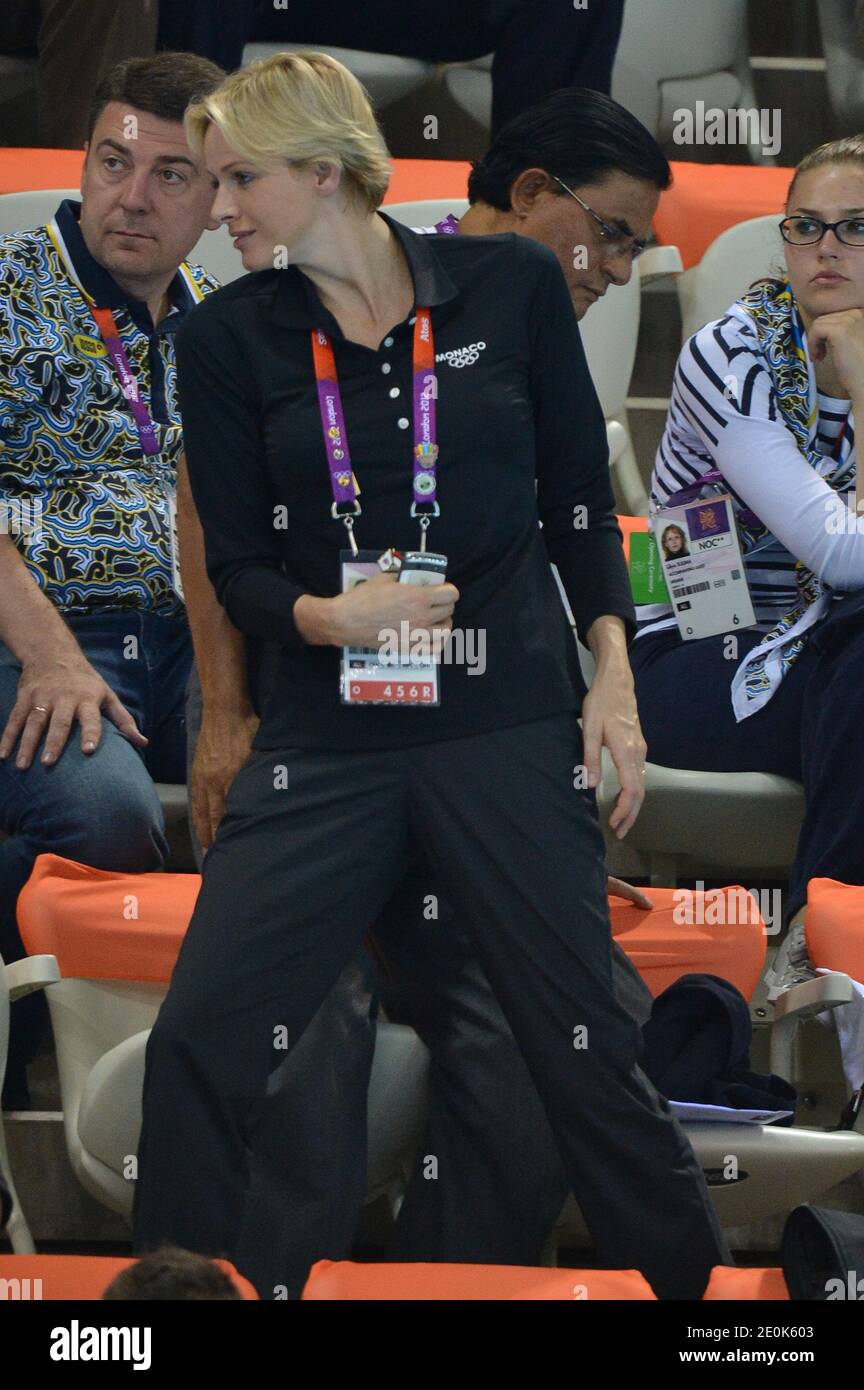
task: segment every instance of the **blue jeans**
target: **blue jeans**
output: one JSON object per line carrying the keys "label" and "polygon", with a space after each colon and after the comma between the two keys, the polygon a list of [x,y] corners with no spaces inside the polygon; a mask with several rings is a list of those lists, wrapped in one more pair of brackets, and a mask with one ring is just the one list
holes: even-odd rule
{"label": "blue jeans", "polygon": [[[107,870],[142,872],[160,869],[167,851],[163,818],[153,781],[185,782],[185,688],[193,656],[186,620],[145,612],[111,612],[68,617],[67,621],[88,661],[117,694],[151,744],[141,753],[103,716],[103,736],[94,754],[82,753],[79,726],[74,725],[62,755],[52,767],[42,766],[40,745],[29,769],[16,768],[17,747],[0,765],[0,830],[8,837],[0,841],[0,956],[9,963],[25,954],[16,923],[16,901],[39,853],[50,852]],[[9,1106],[26,1103],[23,1068],[39,1045],[45,1012],[40,997],[34,994],[13,1005],[8,1078],[3,1101]],[[0,642],[0,722],[4,727],[16,699],[21,666],[9,649]]]}

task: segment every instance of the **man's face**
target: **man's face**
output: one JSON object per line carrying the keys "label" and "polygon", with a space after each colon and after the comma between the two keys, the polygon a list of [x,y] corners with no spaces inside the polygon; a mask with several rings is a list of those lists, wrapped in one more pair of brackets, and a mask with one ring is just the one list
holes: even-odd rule
{"label": "man's face", "polygon": [[659,200],[659,191],[654,184],[615,170],[595,184],[570,187],[595,213],[621,233],[621,242],[606,242],[596,219],[558,185],[556,191],[545,191],[535,198],[527,214],[520,220],[518,230],[544,243],[556,254],[570,290],[577,318],[581,318],[611,284],[624,285],[630,280],[633,264],[630,246],[633,239],[647,240]]}
{"label": "man's face", "polygon": [[82,206],[80,227],[90,254],[120,282],[142,283],[173,274],[211,223],[208,216],[212,195],[209,181],[187,144],[182,123],[164,120],[114,101],[102,111],[88,145],[81,182]]}

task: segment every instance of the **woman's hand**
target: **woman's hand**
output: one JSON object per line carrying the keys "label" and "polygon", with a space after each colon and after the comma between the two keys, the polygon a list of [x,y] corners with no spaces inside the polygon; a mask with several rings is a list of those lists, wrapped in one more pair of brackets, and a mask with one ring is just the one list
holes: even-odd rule
{"label": "woman's hand", "polygon": [[584,754],[589,787],[597,787],[601,776],[601,748],[608,747],[618,774],[620,789],[608,825],[622,840],[635,821],[644,798],[645,759],[647,748],[639,722],[632,674],[627,660],[598,667],[582,708]]}
{"label": "woman's hand", "polygon": [[651,899],[639,888],[624,881],[609,875],[607,879],[607,894],[624,899],[645,910],[652,910],[654,905]]}
{"label": "woman's hand", "polygon": [[861,397],[864,393],[864,314],[861,309],[855,308],[821,315],[813,321],[807,333],[807,339],[812,361],[817,365],[825,361],[832,366],[843,389],[850,398]]}
{"label": "woman's hand", "polygon": [[449,632],[452,628],[452,615],[460,594],[452,583],[425,586],[399,583],[396,574],[381,574],[326,602],[330,605],[330,641],[337,646],[377,647],[387,640],[385,629],[401,639],[403,621],[407,624],[412,643],[423,633],[428,633],[430,642],[434,646],[432,631]]}

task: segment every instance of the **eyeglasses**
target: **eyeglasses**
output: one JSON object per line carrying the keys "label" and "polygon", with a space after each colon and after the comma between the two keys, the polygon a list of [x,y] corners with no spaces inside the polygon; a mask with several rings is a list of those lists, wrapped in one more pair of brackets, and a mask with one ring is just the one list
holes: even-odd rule
{"label": "eyeglasses", "polygon": [[832,223],[813,217],[799,215],[785,218],[778,224],[781,234],[785,241],[793,245],[801,246],[818,244],[828,230],[833,231],[838,240],[843,244],[851,247],[864,248],[864,217],[851,217]]}
{"label": "eyeglasses", "polygon": [[648,242],[622,233],[621,229],[609,223],[591,208],[588,204],[557,176],[551,175],[554,181],[560,185],[598,224],[602,240],[614,255],[628,254],[634,262],[645,250]]}

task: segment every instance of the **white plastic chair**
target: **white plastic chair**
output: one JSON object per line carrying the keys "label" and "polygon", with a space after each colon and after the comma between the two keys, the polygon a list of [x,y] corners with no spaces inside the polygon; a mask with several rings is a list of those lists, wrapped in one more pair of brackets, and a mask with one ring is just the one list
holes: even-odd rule
{"label": "white plastic chair", "polygon": [[443,85],[456,103],[487,131],[491,129],[492,89],[491,69],[494,55],[490,54],[465,62],[448,64],[443,71]]}
{"label": "white plastic chair", "polygon": [[[80,200],[80,189],[66,188],[17,192],[0,195],[0,236],[9,235],[31,230],[44,225],[52,219],[62,201],[66,199]],[[240,253],[235,249],[225,227],[215,231],[206,230],[187,257],[188,262],[202,266],[224,285],[246,273]]]}
{"label": "white plastic chair", "polygon": [[[57,1055],[67,1155],[76,1178],[97,1201],[129,1220],[132,1214],[146,1042],[167,989],[162,985],[105,979],[61,979],[56,956],[31,956],[6,968],[6,978],[0,982],[0,1012],[4,1006],[6,984],[17,993],[45,987]],[[428,1054],[416,1034],[405,1026],[379,1022],[369,1093],[367,1203],[387,1195],[394,1210],[398,1206],[406,1163],[421,1138],[425,1119]],[[17,1253],[28,1253],[29,1233],[18,1206],[8,1229]],[[0,1062],[6,1063],[0,1014]],[[8,1174],[8,1164],[0,1141],[0,1163]]]}
{"label": "white plastic chair", "polygon": [[580,330],[588,362],[607,425],[610,462],[624,508],[629,515],[645,515],[648,510],[647,491],[635,456],[627,412],[627,402],[636,354],[641,314],[641,292],[645,283],[662,275],[681,273],[682,262],[676,246],[651,247],[639,259],[629,282],[623,286],[610,286],[605,295],[580,319]]}
{"label": "white plastic chair", "polygon": [[[636,116],[661,143],[672,139],[677,111],[696,109],[696,101],[704,102],[705,107],[757,109],[749,59],[748,0],[646,0],[627,0],[612,79],[612,96]],[[763,154],[760,144],[747,146],[754,164],[776,164],[775,158]]]}
{"label": "white plastic chair", "polygon": [[31,230],[44,225],[54,216],[61,202],[68,198],[80,200],[80,190],[76,188],[44,189],[0,194],[0,236],[12,235]]}
{"label": "white plastic chair", "polygon": [[[95,1199],[128,1220],[132,1212],[146,1040],[165,991],[165,986],[104,979],[60,979],[56,956],[43,955],[26,958],[0,973],[0,1012],[4,1006],[7,987],[17,994],[45,986],[57,1050],[67,1151],[75,1176]],[[701,1166],[710,1174],[724,1171],[730,1153],[739,1159],[739,1181],[716,1181],[710,1189],[723,1226],[747,1225],[814,1198],[838,1182],[864,1169],[864,1134],[752,1126],[685,1125]],[[428,1055],[411,1028],[383,1023],[378,1028],[369,1100],[369,1158],[367,1203],[385,1195],[393,1215],[398,1210],[407,1159],[423,1136],[427,1103]],[[559,1224],[558,1235],[585,1235],[578,1209],[570,1200]],[[17,1227],[9,1226],[17,1253],[33,1252],[19,1208]],[[842,991],[835,999],[826,988],[821,1009],[843,1001]]]}
{"label": "white plastic chair", "polygon": [[[55,981],[60,977],[52,958],[38,957],[34,966],[28,958],[6,967],[0,957],[0,1091],[4,1083],[8,1053],[10,1014],[10,1002],[32,991],[33,986],[29,981],[36,975],[45,982]],[[16,1254],[35,1254],[35,1245],[15,1188],[5,1137],[2,1112],[0,1112],[0,1172],[9,1190],[13,1203],[12,1212],[6,1228],[6,1234]]]}
{"label": "white plastic chair", "polygon": [[[707,879],[733,872],[738,882],[742,869],[786,875],[793,861],[804,810],[804,792],[799,782],[759,771],[720,773],[671,768],[650,762],[646,764],[645,799],[640,814],[625,838],[629,855],[638,855],[653,886],[675,886],[679,878],[699,875]],[[601,822],[605,830],[619,787],[617,773],[607,750],[603,750],[602,782],[597,793]],[[607,833],[611,858],[620,843]]]}
{"label": "white plastic chair", "polygon": [[686,340],[705,324],[721,317],[733,302],[749,289],[754,281],[766,275],[785,273],[782,238],[778,226],[782,214],[779,210],[777,214],[750,219],[732,226],[719,235],[706,250],[700,262],[680,275],[677,282],[682,322],[682,342]]}
{"label": "white plastic chair", "polygon": [[423,60],[327,45],[268,42],[255,42],[245,45],[241,61],[244,66],[255,60],[267,58],[281,52],[322,52],[337,60],[350,70],[365,88],[374,106],[381,108],[424,86],[435,75],[435,64]]}
{"label": "white plastic chair", "polygon": [[[627,418],[626,401],[634,364],[639,330],[642,285],[651,277],[681,271],[681,259],[676,247],[665,246],[650,249],[637,261],[637,269],[626,286],[611,286],[605,295],[581,320],[580,329],[590,370],[606,421],[610,463],[626,508],[633,516],[647,512],[648,500],[633,449]],[[405,225],[416,228],[433,226],[451,212],[460,218],[470,206],[466,199],[439,199],[386,205],[384,210]]]}
{"label": "white plastic chair", "polygon": [[[597,790],[598,812],[606,840],[610,872],[649,877],[652,887],[676,887],[679,877],[703,876],[706,880],[732,872],[738,882],[743,869],[786,874],[793,861],[804,810],[804,793],[799,782],[765,773],[720,773],[671,768],[646,762],[645,801],[622,846],[607,827],[620,787],[617,771],[606,747],[602,751],[602,778]],[[579,641],[579,660],[588,685],[593,677],[594,663],[592,653]],[[572,624],[573,618],[559,579],[559,590]]]}
{"label": "white plastic chair", "polygon": [[[661,141],[671,140],[676,110],[694,108],[698,99],[707,106],[756,108],[749,58],[746,0],[634,0],[628,0],[612,77],[612,96],[634,114]],[[492,54],[468,62],[446,65],[442,82],[454,101],[487,130],[491,127],[492,85]],[[775,163],[756,146],[748,148],[755,163]]]}
{"label": "white plastic chair", "polygon": [[860,130],[864,122],[864,51],[856,36],[855,19],[856,0],[817,0],[829,98],[834,115],[842,125],[844,134]]}

